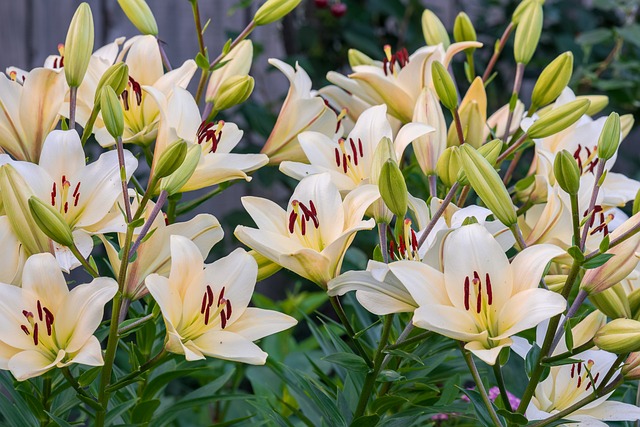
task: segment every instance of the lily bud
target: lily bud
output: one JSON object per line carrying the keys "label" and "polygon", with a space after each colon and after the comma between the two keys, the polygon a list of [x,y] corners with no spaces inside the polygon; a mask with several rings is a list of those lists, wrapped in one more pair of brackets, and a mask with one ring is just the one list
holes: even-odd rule
{"label": "lily bud", "polygon": [[618,354],[623,354],[633,352],[640,350],[640,322],[632,319],[614,319],[599,330],[594,339],[596,346],[602,350]]}
{"label": "lily bud", "polygon": [[[454,22],[453,33],[455,42],[477,41],[477,37],[476,32],[472,23],[468,15],[464,12],[460,12],[457,16]],[[476,50],[473,48],[469,50]]]}
{"label": "lily bud", "polygon": [[86,73],[93,50],[94,40],[94,26],[92,14],[90,7],[87,3],[83,2],[78,7],[72,19],[66,36],[65,45],[64,71],[67,82],[70,87],[79,87],[83,80]]}
{"label": "lily bud", "polygon": [[253,91],[255,82],[252,76],[245,75],[243,76],[235,76],[228,78],[221,86],[217,96],[212,100],[214,109],[221,111],[232,107],[246,101]]}
{"label": "lily bud", "polygon": [[598,141],[597,152],[598,159],[599,158],[606,161],[614,156],[620,143],[620,137],[621,133],[620,130],[621,126],[620,117],[617,113],[613,112],[607,117]]}
{"label": "lily bud", "polygon": [[50,205],[47,204],[33,195],[28,201],[28,205],[32,216],[35,222],[42,232],[54,241],[64,246],[70,247],[74,246],[74,242],[71,229],[59,212]]}
{"label": "lily bud", "polygon": [[621,372],[625,380],[636,380],[640,379],[640,352],[632,352],[628,357],[625,362],[621,369]]}
{"label": "lily bud", "polygon": [[632,114],[627,114],[620,117],[621,125],[621,140],[624,140],[628,135],[633,127],[635,120]]}
{"label": "lily bud", "polygon": [[[483,119],[479,104],[475,101],[472,101],[461,108],[459,114],[464,141],[477,149],[481,146],[484,141],[484,135],[483,131],[487,121]],[[447,146],[453,146],[460,145],[460,142],[455,122],[452,122],[449,128],[447,139]]]}
{"label": "lily bud", "polygon": [[[500,139],[495,139],[483,145],[479,148],[477,150],[487,161],[490,165],[495,165],[497,159],[502,151],[503,143]],[[462,185],[468,185],[469,182],[464,171],[464,169],[460,169],[458,175],[458,182]]]}
{"label": "lily bud", "polygon": [[588,99],[591,103],[588,109],[585,114],[589,116],[593,116],[601,111],[608,105],[609,101],[608,96],[604,95],[583,95],[581,96],[577,96],[576,99]]}
{"label": "lily bud", "polygon": [[381,170],[378,184],[380,193],[383,200],[387,207],[399,218],[404,218],[407,211],[408,201],[408,193],[404,177],[397,163],[392,159],[388,159],[384,164]]}
{"label": "lily bud", "polygon": [[94,104],[99,104],[102,90],[105,86],[110,86],[114,91],[117,96],[120,96],[127,85],[128,81],[128,66],[123,62],[119,62],[109,67],[104,73],[100,79],[96,88]]}
{"label": "lily bud", "polygon": [[535,1],[536,0],[522,0],[520,3],[516,8],[513,13],[511,22],[516,25],[518,24],[525,10],[531,3]]}
{"label": "lily bud", "polygon": [[554,175],[561,188],[570,195],[574,195],[578,194],[581,174],[577,163],[574,157],[567,150],[563,150],[557,154],[554,163]]}
{"label": "lily bud", "polygon": [[631,318],[631,311],[628,299],[624,289],[620,283],[618,283],[612,287],[596,294],[590,295],[589,299],[595,307],[607,316],[613,319],[620,318]]}
{"label": "lily bud", "polygon": [[192,176],[200,160],[200,156],[202,155],[202,150],[200,146],[196,144],[194,144],[189,147],[182,163],[172,174],[162,179],[160,186],[160,190],[166,190],[170,196],[171,195],[178,193],[184,186]]}
{"label": "lily bud", "polygon": [[531,126],[527,132],[531,138],[544,138],[557,133],[569,127],[579,120],[589,107],[590,101],[583,99],[581,100],[575,100],[563,105],[548,112],[543,115],[535,122]]}
{"label": "lily bud", "polygon": [[417,161],[425,175],[430,175],[436,172],[436,166],[442,152],[446,149],[447,145],[446,124],[441,106],[434,92],[431,88],[424,88],[416,103],[412,122],[423,123],[432,126],[435,130],[414,140],[412,144]]}
{"label": "lily bud", "polygon": [[256,282],[266,279],[282,269],[282,266],[278,265],[254,250],[248,252],[255,260],[258,266],[258,272]]}
{"label": "lily bud", "polygon": [[206,97],[206,102],[214,102],[214,99],[218,97],[221,87],[230,77],[237,76],[246,76],[249,72],[252,64],[253,52],[253,46],[251,40],[246,39],[237,44],[228,54],[224,56],[223,61],[225,61],[224,65],[212,71],[207,88]]}
{"label": "lily bud", "polygon": [[161,154],[154,173],[154,177],[157,179],[163,178],[169,176],[179,168],[185,160],[187,152],[187,143],[181,139],[169,145]]}
{"label": "lily bud", "polygon": [[529,63],[537,47],[542,30],[543,20],[543,10],[542,5],[534,1],[525,7],[519,20],[516,29],[514,43],[514,57],[517,63],[525,64]]}
{"label": "lily bud", "polygon": [[373,155],[370,180],[373,184],[379,182],[382,169],[387,160],[392,159],[395,163],[397,160],[393,143],[389,138],[383,137],[377,145]]}
{"label": "lily bud", "polygon": [[465,172],[470,184],[488,208],[492,211],[496,218],[508,227],[516,224],[517,220],[516,211],[508,192],[500,177],[494,168],[477,150],[464,143],[460,148],[462,167]]}
{"label": "lily bud", "polygon": [[282,18],[292,11],[296,7],[297,7],[301,0],[267,0],[256,12],[253,20],[256,26],[266,25],[276,21]]}
{"label": "lily bud", "polygon": [[452,110],[457,108],[458,104],[457,95],[454,82],[443,64],[437,61],[433,61],[431,66],[433,83],[437,94],[441,102],[447,109]]}
{"label": "lily bud", "polygon": [[145,0],[117,0],[120,6],[131,23],[144,35],[149,35],[158,36],[158,29],[156,21],[152,12]]}
{"label": "lily bud", "polygon": [[436,167],[436,173],[441,180],[447,187],[451,187],[457,181],[459,173],[461,169],[461,162],[459,148],[455,146],[453,146],[446,149],[439,158]]}
{"label": "lily bud", "polygon": [[[581,288],[590,294],[595,294],[609,288],[625,279],[636,267],[639,259],[640,241],[640,234],[635,234],[621,243],[607,251],[612,257],[599,267],[593,269],[587,270],[581,283]],[[613,240],[630,229],[640,221],[640,214],[635,214],[616,229],[609,237]]]}
{"label": "lily bud", "polygon": [[100,100],[102,116],[106,128],[112,137],[116,139],[122,136],[124,131],[124,116],[122,106],[115,92],[111,86],[105,86],[101,92],[101,102]]}
{"label": "lily bud", "polygon": [[348,60],[351,68],[361,65],[372,65],[374,62],[374,60],[362,52],[356,49],[352,48],[348,50]]}
{"label": "lily bud", "polygon": [[425,9],[422,15],[422,20],[421,18],[423,34],[427,45],[433,46],[441,43],[445,50],[450,46],[450,40],[447,31],[440,19],[429,9]]}
{"label": "lily bud", "polygon": [[572,75],[573,63],[573,54],[570,52],[565,52],[552,61],[541,73],[534,87],[531,98],[532,102],[532,109],[536,109],[551,103],[558,98],[566,86],[567,86]]}

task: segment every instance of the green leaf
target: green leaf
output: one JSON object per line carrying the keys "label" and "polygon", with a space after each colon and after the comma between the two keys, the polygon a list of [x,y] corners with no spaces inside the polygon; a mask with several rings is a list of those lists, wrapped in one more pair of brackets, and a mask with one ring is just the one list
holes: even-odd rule
{"label": "green leaf", "polygon": [[392,382],[399,381],[403,379],[405,379],[406,378],[396,371],[392,370],[382,370],[378,375],[376,379],[376,381],[381,382]]}
{"label": "green leaf", "polygon": [[614,254],[606,253],[602,253],[604,254],[599,254],[593,258],[587,261],[582,265],[586,269],[593,269],[599,267],[609,260],[611,258],[615,255]]}
{"label": "green leaf", "polygon": [[635,23],[621,28],[617,28],[616,30],[621,37],[626,41],[636,46],[636,47],[640,47],[640,24]]}
{"label": "green leaf", "polygon": [[83,387],[89,386],[95,379],[98,376],[102,369],[101,365],[100,367],[97,367],[89,369],[82,373],[78,378],[78,383]]}
{"label": "green leaf", "polygon": [[525,370],[529,379],[534,370],[540,357],[541,348],[534,342],[532,348],[527,354],[525,360]]}
{"label": "green leaf", "polygon": [[162,402],[158,399],[154,399],[140,402],[139,404],[135,406],[132,412],[132,423],[145,423],[149,422],[152,418],[154,413]]}
{"label": "green leaf", "polygon": [[565,358],[567,359],[558,360],[550,362],[544,362],[543,364],[546,366],[559,366],[572,364],[576,363],[581,362],[581,360],[570,358]]}
{"label": "green leaf", "polygon": [[496,427],[490,416],[489,411],[485,405],[479,392],[475,390],[469,390],[458,387],[462,392],[469,397],[470,401],[473,406],[476,413],[481,424],[486,427]]}
{"label": "green leaf", "polygon": [[415,362],[420,365],[424,366],[424,362],[423,361],[418,355],[411,353],[398,349],[393,349],[391,350],[385,351],[385,353],[403,358],[411,360]]}
{"label": "green leaf", "polygon": [[45,412],[51,419],[54,423],[60,427],[71,427],[71,424],[70,424],[64,420],[56,416],[53,413],[46,411]]}
{"label": "green leaf", "polygon": [[[203,368],[199,367],[200,368],[173,369],[163,373],[155,377],[150,381],[149,381],[142,394],[141,399],[144,400],[150,400],[156,396],[167,384],[173,380],[187,377],[194,373],[201,372]],[[236,369],[232,369],[222,375],[213,382],[217,385],[217,389],[214,385],[214,393],[227,383],[234,373]]]}
{"label": "green leaf", "polygon": [[346,369],[357,372],[368,372],[368,367],[366,363],[363,358],[359,356],[352,353],[341,352],[326,356],[321,360],[331,363],[344,367]]}
{"label": "green leaf", "polygon": [[208,58],[207,58],[200,52],[199,51],[195,58],[195,61],[198,67],[203,70],[209,70],[209,63]]}
{"label": "green leaf", "polygon": [[591,46],[602,43],[609,40],[613,39],[613,32],[609,29],[602,28],[598,28],[593,30],[581,33],[576,39],[576,42],[581,45],[586,46]]}
{"label": "green leaf", "polygon": [[606,235],[599,245],[599,250],[601,253],[605,253],[609,248],[610,244],[610,236],[608,235]]}
{"label": "green leaf", "polygon": [[519,425],[526,425],[528,422],[527,418],[523,415],[519,413],[509,411],[505,409],[500,409],[496,412],[502,416],[510,422]]}
{"label": "green leaf", "polygon": [[568,249],[567,250],[568,254],[575,260],[581,264],[584,260],[584,255],[582,251],[576,246],[573,246]]}
{"label": "green leaf", "polygon": [[566,347],[569,349],[573,349],[574,347],[574,343],[572,329],[570,322],[566,322],[564,326],[565,338]]}
{"label": "green leaf", "polygon": [[350,427],[373,427],[377,425],[381,418],[377,415],[370,415],[368,416],[362,416],[354,420],[350,425]]}

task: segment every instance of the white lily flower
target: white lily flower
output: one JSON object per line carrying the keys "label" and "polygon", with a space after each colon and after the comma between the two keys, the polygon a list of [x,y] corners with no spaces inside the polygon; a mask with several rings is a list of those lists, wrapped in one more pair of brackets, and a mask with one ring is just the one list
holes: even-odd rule
{"label": "white lily flower", "polygon": [[[24,162],[10,162],[24,179],[35,196],[57,209],[73,231],[73,237],[81,253],[86,256],[90,253],[93,243],[89,234],[102,232],[95,228],[109,212],[116,201],[122,194],[119,163],[115,150],[102,154],[96,162],[87,165],[83,148],[79,136],[75,130],[64,131],[56,130],[49,134],[44,144],[39,164]],[[67,271],[79,265],[75,257],[67,251],[56,251],[62,269]],[[137,160],[130,152],[125,151],[126,179],[130,178],[137,166]]]}
{"label": "white lily flower", "polygon": [[249,154],[231,153],[241,140],[243,133],[235,123],[220,121],[216,123],[209,123],[201,121],[200,113],[194,97],[185,89],[176,86],[168,99],[162,92],[146,86],[144,89],[155,99],[159,108],[161,117],[155,149],[153,169],[164,150],[172,143],[180,139],[192,144],[198,144],[201,149],[201,155],[195,170],[189,179],[179,191],[183,192],[195,190],[237,179],[252,180],[248,174],[267,164],[270,159],[264,154]]}
{"label": "white lily flower", "polygon": [[413,322],[415,326],[434,331],[450,338],[466,342],[465,348],[487,363],[494,364],[501,349],[512,344],[511,336],[536,325],[542,321],[562,312],[566,307],[566,300],[556,293],[537,287],[549,260],[565,252],[552,245],[538,245],[532,246],[519,253],[510,264],[503,250],[490,233],[480,224],[471,224],[451,232],[444,243],[443,273],[426,264],[409,261],[400,261],[389,265],[389,269],[404,285],[419,306],[414,313]]}
{"label": "white lily flower", "polygon": [[261,152],[269,157],[270,163],[277,164],[284,160],[299,161],[305,161],[305,156],[298,142],[298,135],[305,131],[316,131],[331,137],[339,131],[339,123],[335,113],[325,103],[321,97],[311,95],[311,80],[307,73],[298,65],[294,68],[279,60],[271,58],[268,62],[279,69],[290,80],[290,89],[280,111],[277,121]]}
{"label": "white lily flower", "polygon": [[297,186],[285,210],[270,200],[254,197],[242,197],[243,205],[259,228],[252,228],[238,225],[234,234],[243,243],[272,261],[325,288],[328,282],[339,274],[344,256],[357,231],[372,229],[375,225],[374,219],[362,220],[364,213],[374,200],[379,199],[379,193],[374,185],[364,185],[349,193],[343,202],[337,188],[331,181],[329,174],[317,174],[304,179]]}
{"label": "white lily flower", "polygon": [[254,290],[257,274],[257,264],[251,255],[241,249],[237,249],[229,255],[205,266],[200,250],[193,242],[183,236],[171,236],[171,270],[168,278],[153,274],[147,277],[146,286],[160,307],[165,321],[167,332],[165,347],[169,352],[183,354],[188,361],[203,359],[207,356],[250,364],[264,364],[267,356],[253,341],[289,328],[298,323],[292,317],[274,311],[248,307]]}
{"label": "white lily flower", "polygon": [[93,334],[101,322],[105,304],[112,299],[118,289],[117,283],[111,278],[96,278],[91,283],[78,285],[70,291],[55,259],[51,254],[38,254],[30,257],[25,264],[21,288],[14,286],[0,283],[0,291],[3,297],[0,303],[0,321],[3,327],[0,331],[0,369],[10,370],[17,380],[22,381],[42,374],[56,367],[60,368],[76,363],[93,366],[99,366],[103,364],[100,342]]}
{"label": "white lily flower", "polygon": [[0,240],[3,246],[2,256],[0,260],[0,283],[7,283],[15,285],[19,285],[22,277],[22,272],[26,258],[26,253],[25,249],[13,231],[8,216],[0,216]]}
{"label": "white lily flower", "polygon": [[280,170],[287,175],[299,180],[311,175],[328,172],[333,182],[341,192],[347,192],[352,190],[362,183],[378,184],[371,181],[372,176],[379,174],[372,169],[380,166],[373,163],[374,154],[378,145],[383,138],[387,138],[393,141],[396,158],[400,158],[408,145],[417,138],[434,131],[433,127],[419,123],[409,123],[401,128],[394,139],[391,126],[387,118],[387,105],[379,105],[365,110],[359,118],[347,138],[336,141],[319,132],[303,132],[298,137],[300,145],[310,164],[288,161],[283,161],[280,165]]}

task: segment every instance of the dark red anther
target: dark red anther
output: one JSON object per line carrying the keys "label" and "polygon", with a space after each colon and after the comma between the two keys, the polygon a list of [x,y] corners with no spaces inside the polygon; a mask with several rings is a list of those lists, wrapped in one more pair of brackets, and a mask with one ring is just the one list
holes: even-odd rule
{"label": "dark red anther", "polygon": [[289,220],[288,228],[290,233],[292,233],[294,232],[295,222],[297,218],[297,215],[295,211],[292,211],[290,215]]}
{"label": "dark red anther", "polygon": [[571,378],[574,378],[575,372],[575,370],[576,364],[572,364],[571,371]]}
{"label": "dark red anther", "polygon": [[406,245],[402,236],[400,236],[398,240],[399,246],[399,251],[402,256],[404,256],[406,253]]}
{"label": "dark red anther", "polygon": [[492,303],[492,287],[490,277],[488,273],[486,273],[485,279],[486,284],[488,301],[488,305],[491,305]]}
{"label": "dark red anther", "polygon": [[203,295],[203,297],[201,305],[201,311],[200,309],[201,314],[204,314],[205,310],[206,310],[208,298],[207,297],[207,293],[206,291]]}
{"label": "dark red anther", "polygon": [[465,278],[464,287],[464,301],[465,309],[468,311],[470,308],[470,301],[469,303],[470,295],[470,279],[468,276]]}
{"label": "dark red anther", "polygon": [[317,211],[315,205],[311,199],[309,202],[309,207],[313,217],[317,217]]}
{"label": "dark red anther", "polygon": [[578,363],[577,370],[578,375],[581,375],[582,363]]}
{"label": "dark red anther", "polygon": [[307,221],[304,220],[300,221],[301,229],[301,234],[304,236],[306,233],[306,222]]}
{"label": "dark red anther", "polygon": [[43,311],[45,314],[45,320],[46,320],[52,324],[54,322],[54,318],[53,314],[47,307],[43,307]]}
{"label": "dark red anther", "polygon": [[415,252],[418,248],[418,243],[416,234],[414,230],[412,228],[411,232],[412,248]]}
{"label": "dark red anther", "polygon": [[343,164],[343,170],[346,175],[348,168],[347,156],[344,152],[342,156]]}
{"label": "dark red anther", "polygon": [[52,324],[53,323],[49,322],[49,318],[47,318],[46,320],[47,335],[50,336],[52,335]]}
{"label": "dark red anther", "polygon": [[[224,295],[226,287],[223,287],[220,292],[220,294],[217,302],[217,306],[220,306],[222,303],[224,299]],[[213,292],[211,292],[211,300],[213,303]]]}
{"label": "dark red anther", "polygon": [[226,315],[226,319],[229,320],[232,314],[232,308],[230,300],[227,299],[226,302],[226,311],[225,309]]}
{"label": "dark red anther", "polygon": [[30,312],[26,310],[22,310],[22,313],[25,318],[28,319],[34,316],[33,315],[31,312]]}
{"label": "dark red anther", "polygon": [[582,378],[583,377],[579,376],[577,382],[577,388],[580,388],[582,380]]}
{"label": "dark red anther", "polygon": [[210,313],[210,305],[207,305],[206,310],[205,308],[204,320],[204,324],[207,325],[208,325]]}
{"label": "dark red anther", "polygon": [[358,138],[358,145],[360,157],[363,157],[363,146],[362,142],[360,138]]}
{"label": "dark red anther", "polygon": [[79,194],[79,192],[80,182],[78,182],[75,188],[73,193],[72,194],[74,197]]}
{"label": "dark red anther", "polygon": [[52,206],[55,206],[55,202],[57,193],[56,188],[56,182],[54,182],[52,187],[51,196],[51,202]]}
{"label": "dark red anther", "polygon": [[227,322],[227,318],[225,313],[223,309],[220,313],[221,328],[224,329],[226,326]]}
{"label": "dark red anther", "polygon": [[388,68],[389,62],[387,58],[385,58],[387,57],[383,58],[383,70],[386,77],[388,74]]}
{"label": "dark red anther", "polygon": [[476,306],[476,312],[479,314],[481,312],[482,300],[482,284],[479,280],[478,283],[478,288]]}
{"label": "dark red anther", "polygon": [[68,202],[65,202],[64,207],[64,212],[67,213],[68,211],[69,206]]}
{"label": "dark red anther", "polygon": [[40,300],[37,300],[37,305],[38,317],[41,322],[43,319],[42,306]]}
{"label": "dark red anther", "polygon": [[127,111],[129,110],[128,93],[128,89],[127,91],[126,89],[122,91],[121,96],[121,97],[123,101],[124,110]]}
{"label": "dark red anther", "polygon": [[28,326],[22,325],[21,326],[22,331],[28,336],[29,334],[30,336],[30,333],[27,327]]}
{"label": "dark red anther", "polygon": [[78,205],[80,194],[81,193],[79,193],[74,196],[74,207]]}
{"label": "dark red anther", "polygon": [[33,337],[34,345],[38,345],[39,340],[38,339],[38,325],[37,322],[34,326],[33,333]]}
{"label": "dark red anther", "polygon": [[341,159],[340,153],[338,148],[337,147],[334,149],[335,157],[335,161],[337,166],[339,167],[341,166],[341,162],[340,157]]}

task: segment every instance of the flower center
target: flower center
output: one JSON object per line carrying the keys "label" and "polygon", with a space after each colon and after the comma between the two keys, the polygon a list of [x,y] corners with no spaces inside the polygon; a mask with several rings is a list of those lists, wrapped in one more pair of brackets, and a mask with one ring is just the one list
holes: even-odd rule
{"label": "flower center", "polygon": [[464,306],[467,311],[474,309],[477,314],[480,314],[484,306],[491,306],[493,302],[493,296],[490,275],[486,272],[484,286],[486,298],[483,295],[483,284],[477,271],[473,271],[473,278],[466,276],[464,283]]}
{"label": "flower center", "polygon": [[579,362],[572,364],[570,370],[570,380],[565,389],[558,391],[563,394],[557,395],[555,399],[551,399],[553,402],[550,408],[547,408],[548,413],[554,409],[561,410],[572,405],[583,397],[584,393],[587,393],[592,387],[596,389],[599,376],[599,372],[593,377],[591,373],[594,363],[593,359],[586,362]]}
{"label": "flower center", "polygon": [[361,169],[359,165],[364,156],[363,144],[360,138],[358,138],[356,143],[353,138],[349,138],[348,146],[344,138],[340,138],[338,142],[338,147],[334,147],[334,153],[336,166],[345,174],[348,176],[357,184],[364,179]]}
{"label": "flower center", "polygon": [[143,95],[140,84],[129,75],[129,80],[127,84],[127,88],[122,91],[121,97],[123,105],[125,111],[129,111],[134,105],[132,102],[135,98],[135,105],[139,106],[141,105]]}
{"label": "flower center", "polygon": [[223,128],[225,122],[221,120],[216,123],[214,123],[203,121],[197,131],[197,143],[202,146],[203,154],[214,153],[217,151],[221,139]]}
{"label": "flower center", "polygon": [[319,221],[316,208],[312,200],[309,201],[309,207],[297,200],[291,201],[292,210],[289,216],[288,227],[290,233],[293,234],[296,230],[296,225],[302,236],[307,235],[307,222],[312,221],[314,228],[318,229],[320,224]]}
{"label": "flower center", "polygon": [[577,162],[580,170],[581,175],[588,173],[593,173],[595,168],[598,164],[600,159],[597,156],[597,146],[595,146],[590,149],[579,144],[576,150],[573,155]]}
{"label": "flower center", "polygon": [[216,302],[216,307],[212,309],[215,300],[213,291],[210,285],[207,285],[203,296],[200,313],[203,315],[203,321],[205,326],[209,324],[210,320],[219,316],[221,328],[224,329],[232,314],[232,308],[231,301],[224,297],[225,287],[222,288]]}
{"label": "flower center", "polygon": [[43,342],[43,335],[46,331],[46,337],[51,337],[53,333],[54,317],[53,313],[46,307],[42,305],[41,301],[37,299],[36,308],[37,319],[34,313],[26,309],[22,309],[22,313],[26,320],[26,324],[21,324],[20,327],[25,335],[30,336],[33,340],[34,345],[37,346],[42,343],[44,347],[48,347],[46,343]]}
{"label": "flower center", "polygon": [[52,185],[51,196],[51,204],[54,208],[57,206],[60,213],[66,214],[70,209],[70,201],[75,208],[78,204],[81,193],[80,190],[81,182],[78,181],[74,188],[73,192],[71,194],[71,198],[69,198],[69,193],[71,186],[71,182],[67,180],[66,175],[62,175],[60,188],[58,188],[57,182],[54,181]]}
{"label": "flower center", "polygon": [[52,68],[58,70],[56,69],[60,69],[64,67],[64,44],[59,42],[58,47],[59,57],[55,57],[53,61]]}
{"label": "flower center", "polygon": [[391,46],[387,44],[383,49],[385,54],[385,58],[383,60],[383,70],[386,75],[392,74],[397,77],[397,71],[404,66],[409,63],[409,55],[407,49],[403,48],[398,51],[394,54],[392,54]]}
{"label": "flower center", "polygon": [[[588,222],[585,226],[590,228],[595,225],[597,219],[597,225],[590,231],[589,235],[594,235],[597,233],[603,233],[603,236],[607,236],[609,233],[609,224],[614,218],[614,214],[610,213],[605,216],[603,207],[600,205],[595,205],[591,217]],[[589,211],[585,211],[582,217],[587,217]]]}
{"label": "flower center", "polygon": [[396,240],[390,239],[389,244],[388,252],[391,260],[413,260],[420,261],[420,256],[418,252],[418,242],[416,234],[412,227],[412,221],[408,218],[404,220],[403,229],[403,233],[397,236]]}

